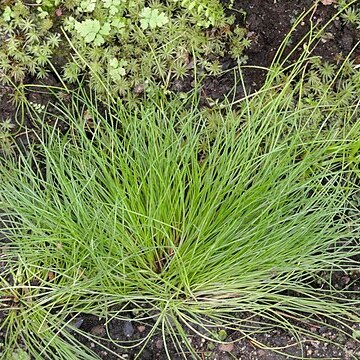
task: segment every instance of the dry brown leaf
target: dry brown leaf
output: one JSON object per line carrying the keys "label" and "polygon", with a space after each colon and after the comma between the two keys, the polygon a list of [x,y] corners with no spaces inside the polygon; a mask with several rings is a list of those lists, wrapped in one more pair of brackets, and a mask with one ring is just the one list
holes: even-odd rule
{"label": "dry brown leaf", "polygon": [[329,5],[333,4],[337,2],[337,0],[321,0],[321,3],[326,6]]}
{"label": "dry brown leaf", "polygon": [[55,273],[53,271],[49,271],[48,274],[48,278],[50,282],[54,280],[55,278]]}

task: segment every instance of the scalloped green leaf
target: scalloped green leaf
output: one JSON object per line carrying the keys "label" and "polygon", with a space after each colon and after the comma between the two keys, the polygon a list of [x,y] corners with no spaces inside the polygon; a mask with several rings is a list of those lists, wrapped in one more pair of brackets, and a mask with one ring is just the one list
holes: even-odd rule
{"label": "scalloped green leaf", "polygon": [[96,36],[100,30],[101,26],[99,20],[94,20],[88,19],[82,22],[76,22],[75,24],[75,28],[78,32],[80,36],[84,38],[86,42],[91,42],[95,40]]}
{"label": "scalloped green leaf", "polygon": [[140,20],[140,24],[141,28],[145,30],[149,28],[154,29],[157,27],[160,27],[164,25],[169,22],[169,19],[165,13],[163,12],[160,13],[158,9],[152,9],[148,7],[145,7],[140,14],[141,19]]}

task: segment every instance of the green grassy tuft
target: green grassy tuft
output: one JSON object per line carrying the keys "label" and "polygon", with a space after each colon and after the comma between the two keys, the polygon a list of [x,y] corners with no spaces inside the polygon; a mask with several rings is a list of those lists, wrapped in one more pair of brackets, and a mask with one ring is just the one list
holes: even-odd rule
{"label": "green grassy tuft", "polygon": [[[53,127],[42,125],[36,144],[13,160],[5,160],[0,170],[0,201],[9,242],[3,249],[4,264],[1,276],[1,303],[7,337],[2,357],[8,358],[19,341],[24,343],[24,350],[37,358],[94,359],[96,355],[81,346],[72,335],[83,331],[70,325],[78,314],[91,314],[111,319],[126,319],[130,307],[136,320],[154,324],[140,343],[140,349],[154,332],[161,331],[166,341],[173,341],[181,353],[187,347],[196,356],[185,333],[191,331],[220,342],[215,329],[237,330],[244,336],[251,337],[260,330],[256,316],[261,316],[272,324],[286,329],[299,339],[300,334],[312,335],[306,330],[306,324],[322,324],[330,318],[334,327],[351,329],[351,324],[360,320],[355,307],[360,301],[348,288],[338,290],[332,282],[332,274],[338,271],[349,272],[358,268],[360,219],[351,200],[359,189],[358,157],[359,139],[358,105],[343,107],[318,103],[312,107],[314,112],[321,108],[326,119],[331,120],[340,110],[344,127],[315,131],[309,118],[309,107],[303,105],[297,91],[286,86],[274,88],[269,81],[261,92],[242,101],[235,112],[229,104],[220,111],[213,110],[211,120],[216,120],[216,132],[208,132],[209,111],[199,109],[194,95],[187,99],[167,98],[160,94],[131,111],[119,103],[97,104],[93,97],[81,92],[73,94],[71,106],[59,106],[57,118],[69,126],[65,135]],[[41,118],[36,110],[33,115],[41,124],[48,114]],[[95,342],[101,344],[93,335],[85,334]]]}

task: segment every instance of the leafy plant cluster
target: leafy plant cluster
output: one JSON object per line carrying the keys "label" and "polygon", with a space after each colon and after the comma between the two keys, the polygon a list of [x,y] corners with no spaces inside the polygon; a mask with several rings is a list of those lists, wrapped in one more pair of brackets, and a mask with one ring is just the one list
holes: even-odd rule
{"label": "leafy plant cluster", "polygon": [[[340,10],[344,10],[340,15],[345,24],[351,25],[357,27],[357,29],[360,29],[360,10],[359,6],[354,3],[353,1],[349,0],[339,0],[336,5],[336,7]],[[352,6],[347,6],[350,5]]]}
{"label": "leafy plant cluster", "polygon": [[[224,9],[218,0],[196,0],[156,1],[150,2],[143,0],[68,0],[63,2],[48,0],[37,0],[36,3],[18,1],[0,5],[0,33],[1,41],[0,69],[2,82],[13,80],[20,83],[28,73],[42,79],[49,70],[48,63],[50,59],[56,59],[63,63],[63,79],[71,83],[76,81],[88,65],[91,69],[90,84],[92,88],[103,91],[102,82],[109,84],[113,93],[122,93],[131,88],[143,89],[145,79],[162,79],[166,84],[171,79],[177,79],[185,77],[191,68],[197,67],[205,73],[216,75],[221,71],[221,64],[214,59],[224,55],[226,49],[230,49],[234,58],[242,57],[242,52],[250,43],[245,30],[233,24],[234,18],[225,15]],[[62,35],[61,28],[65,29],[75,53]]]}
{"label": "leafy plant cluster", "polygon": [[0,17],[0,82],[7,82],[8,78],[16,82],[21,82],[27,74],[35,76],[38,78],[44,78],[47,74],[48,70],[46,65],[51,58],[54,51],[60,45],[60,37],[58,33],[54,33],[49,30],[53,27],[53,19],[43,12],[39,6],[29,6],[22,2],[18,1],[11,5],[0,5],[0,9],[2,13]]}
{"label": "leafy plant cluster", "polygon": [[[348,107],[352,107],[358,98],[360,91],[360,72],[354,60],[348,59],[341,59],[340,55],[338,64],[322,60],[321,57],[312,57],[307,60],[306,69],[301,77],[301,82],[293,80],[290,84],[286,72],[281,72],[277,79],[278,86],[282,86],[282,84],[287,84],[289,93],[293,91],[293,96],[290,98],[294,109],[299,106],[303,109],[306,121],[309,124],[315,129],[322,129],[332,127],[342,128],[344,124],[343,117],[348,112]],[[331,116],[329,116],[329,109],[331,109],[331,104],[337,104],[336,112],[331,112]],[[315,106],[320,102],[329,106],[327,110]],[[359,109],[355,108],[355,113],[359,114]],[[354,122],[356,120],[354,115]]]}
{"label": "leafy plant cluster", "polygon": [[0,119],[0,157],[3,156],[7,156],[11,154],[12,154],[13,148],[13,130],[15,126],[11,121],[10,119]]}

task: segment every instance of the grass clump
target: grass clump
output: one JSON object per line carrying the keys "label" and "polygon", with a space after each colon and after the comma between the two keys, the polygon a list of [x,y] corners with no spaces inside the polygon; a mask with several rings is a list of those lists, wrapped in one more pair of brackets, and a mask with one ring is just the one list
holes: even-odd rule
{"label": "grass clump", "polygon": [[[353,200],[359,190],[359,140],[358,100],[347,106],[317,102],[312,108],[315,115],[321,107],[328,121],[341,112],[343,126],[315,131],[309,116],[310,105],[304,106],[300,98],[301,80],[295,88],[289,85],[302,73],[297,66],[282,88],[272,86],[271,80],[279,77],[272,74],[261,92],[242,101],[235,111],[229,105],[211,114],[211,121],[216,120],[216,131],[208,132],[209,112],[198,109],[195,95],[184,100],[159,94],[130,110],[118,102],[97,103],[93,94],[73,93],[71,105],[59,105],[56,119],[67,124],[67,131],[63,134],[55,127],[41,125],[37,143],[14,159],[4,161],[0,170],[0,206],[7,237],[10,241],[3,250],[4,263],[1,276],[2,324],[7,330],[6,346],[1,351],[5,359],[17,346],[37,358],[94,359],[97,355],[79,343],[75,334],[81,334],[97,344],[124,353],[127,347],[136,346],[139,354],[151,336],[160,330],[166,343],[172,342],[176,350],[186,358],[198,356],[189,341],[189,331],[217,342],[219,326],[228,332],[236,330],[239,337],[251,337],[261,330],[256,316],[261,316],[272,325],[286,329],[300,341],[301,334],[317,337],[298,324],[326,325],[351,330],[351,325],[360,320],[356,308],[360,300],[351,294],[351,283],[344,289],[336,289],[332,276],[336,272],[349,272],[358,268],[360,220]],[[127,320],[130,310],[134,321],[147,324],[144,339],[126,343],[111,339],[108,344],[72,325],[79,314],[91,314],[105,318],[108,326],[114,319]],[[35,110],[32,115],[42,124],[51,114],[45,113],[41,118]],[[168,358],[175,356],[165,345]]]}

